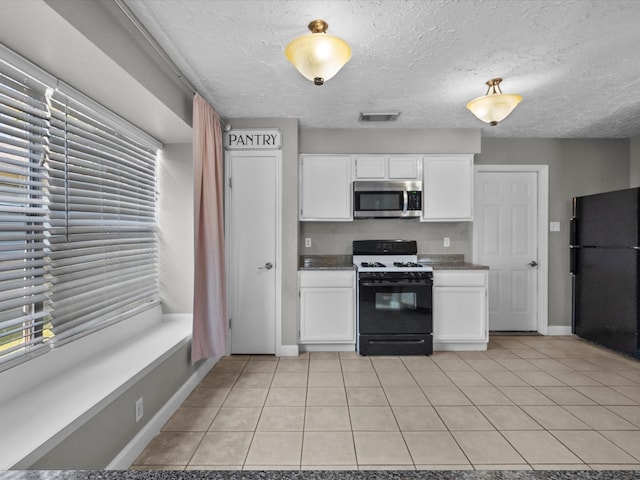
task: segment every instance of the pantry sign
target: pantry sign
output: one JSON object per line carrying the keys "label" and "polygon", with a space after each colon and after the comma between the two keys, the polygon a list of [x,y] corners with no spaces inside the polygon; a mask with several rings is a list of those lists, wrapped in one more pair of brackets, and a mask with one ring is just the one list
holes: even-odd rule
{"label": "pantry sign", "polygon": [[225,133],[224,140],[224,145],[227,150],[250,150],[273,149],[280,149],[282,146],[282,134],[280,130],[276,129],[261,130],[257,129],[237,130],[233,129]]}

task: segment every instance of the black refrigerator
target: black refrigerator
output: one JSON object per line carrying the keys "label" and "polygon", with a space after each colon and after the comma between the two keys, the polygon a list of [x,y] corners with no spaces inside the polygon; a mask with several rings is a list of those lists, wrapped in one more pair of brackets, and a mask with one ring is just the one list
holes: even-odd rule
{"label": "black refrigerator", "polygon": [[622,353],[639,358],[639,311],[640,237],[640,187],[573,198],[573,216],[570,227],[570,269],[572,276],[572,331],[580,337]]}

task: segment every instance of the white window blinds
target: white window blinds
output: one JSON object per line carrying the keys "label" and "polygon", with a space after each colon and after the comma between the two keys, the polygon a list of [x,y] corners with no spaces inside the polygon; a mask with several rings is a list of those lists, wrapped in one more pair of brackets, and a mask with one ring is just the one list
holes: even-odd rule
{"label": "white window blinds", "polygon": [[48,322],[48,294],[49,284],[45,274],[46,256],[45,252],[47,200],[44,190],[47,178],[45,163],[47,138],[49,126],[45,93],[47,87],[19,74],[0,62],[0,358],[11,357],[37,349],[50,334],[46,326]]}
{"label": "white window blinds", "polygon": [[156,222],[156,156],[154,152],[125,137],[112,128],[93,119],[92,112],[70,98],[56,92],[51,101],[50,153],[47,162],[49,178],[49,265],[51,280],[51,321],[57,341],[95,327],[110,324],[158,302]]}
{"label": "white window blinds", "polygon": [[156,146],[140,141],[140,135],[128,135],[121,125],[112,122],[112,115],[103,115],[70,96],[53,90],[46,96],[46,87],[31,79],[20,82],[20,74],[0,62],[3,74],[0,78],[0,364],[37,353],[39,348],[56,345],[126,318],[159,302],[157,279]]}

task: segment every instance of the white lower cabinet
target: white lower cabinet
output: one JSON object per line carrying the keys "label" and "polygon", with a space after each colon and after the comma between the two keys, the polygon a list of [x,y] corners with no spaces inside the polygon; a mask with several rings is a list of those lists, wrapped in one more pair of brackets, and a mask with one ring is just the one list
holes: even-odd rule
{"label": "white lower cabinet", "polygon": [[488,330],[487,271],[465,270],[435,270],[434,275],[433,302],[433,332],[434,350],[486,350],[488,341]]}
{"label": "white lower cabinet", "polygon": [[328,270],[330,271],[299,271],[299,297],[300,332],[299,341],[303,350],[354,350],[356,337],[355,318],[355,271]]}

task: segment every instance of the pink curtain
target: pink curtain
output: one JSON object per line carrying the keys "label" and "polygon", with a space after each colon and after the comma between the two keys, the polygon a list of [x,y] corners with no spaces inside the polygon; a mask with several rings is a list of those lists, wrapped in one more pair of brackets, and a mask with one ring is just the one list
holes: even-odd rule
{"label": "pink curtain", "polygon": [[224,253],[223,182],[223,144],[220,118],[216,111],[196,92],[193,102],[194,219],[195,261],[193,317],[193,333],[191,359],[192,363],[202,359],[224,355],[227,339],[227,318]]}

